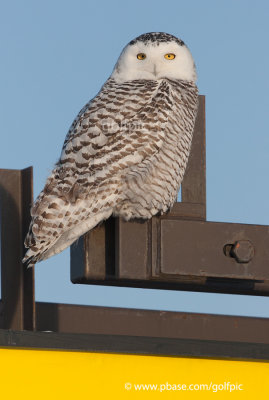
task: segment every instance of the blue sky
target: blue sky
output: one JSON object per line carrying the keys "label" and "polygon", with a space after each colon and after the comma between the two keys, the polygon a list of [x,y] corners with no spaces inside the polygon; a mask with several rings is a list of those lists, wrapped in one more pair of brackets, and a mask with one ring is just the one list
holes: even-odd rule
{"label": "blue sky", "polygon": [[[268,44],[269,36],[269,3],[265,1],[230,0],[146,1],[92,1],[80,0],[14,1],[0,2],[1,61],[0,66],[0,100],[1,126],[0,167],[18,169],[34,165],[34,192],[37,196],[60,153],[63,141],[70,124],[83,105],[96,94],[109,75],[123,47],[133,38],[142,33],[153,31],[164,31],[180,37],[187,43],[196,61],[200,94],[206,95],[207,140],[207,220],[269,225],[269,190],[268,186],[269,164],[268,156],[269,150],[268,120],[269,58]],[[61,254],[37,265],[36,270],[36,298],[40,301],[45,301],[216,313],[265,316],[269,317],[269,299],[260,297],[222,295],[121,288],[110,288],[70,284],[69,249]]]}

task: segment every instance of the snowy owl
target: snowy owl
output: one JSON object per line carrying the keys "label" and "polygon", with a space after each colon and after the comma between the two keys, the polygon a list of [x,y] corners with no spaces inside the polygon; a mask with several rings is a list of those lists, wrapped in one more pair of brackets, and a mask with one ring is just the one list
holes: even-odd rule
{"label": "snowy owl", "polygon": [[60,158],[31,209],[32,220],[25,242],[27,251],[23,261],[30,266],[39,261],[44,260],[60,252],[98,224],[112,215],[121,217],[127,220],[135,218],[149,219],[158,213],[162,214],[168,211],[175,201],[187,165],[198,106],[198,90],[196,84],[196,69],[191,53],[183,41],[172,35],[165,33],[149,33],[141,35],[132,41],[123,49],[111,75],[105,83],[98,94],[84,106],[72,124],[64,142]]}

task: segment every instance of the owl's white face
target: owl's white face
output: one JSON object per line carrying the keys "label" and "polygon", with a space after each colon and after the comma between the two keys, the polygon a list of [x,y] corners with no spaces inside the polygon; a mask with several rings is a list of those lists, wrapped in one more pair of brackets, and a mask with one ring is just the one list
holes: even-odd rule
{"label": "owl's white face", "polygon": [[194,61],[190,52],[185,44],[179,44],[173,40],[165,42],[151,41],[144,41],[137,38],[134,43],[130,42],[123,50],[118,60],[111,76],[113,78],[118,82],[140,79],[155,80],[165,78],[186,80],[196,82],[196,71]]}

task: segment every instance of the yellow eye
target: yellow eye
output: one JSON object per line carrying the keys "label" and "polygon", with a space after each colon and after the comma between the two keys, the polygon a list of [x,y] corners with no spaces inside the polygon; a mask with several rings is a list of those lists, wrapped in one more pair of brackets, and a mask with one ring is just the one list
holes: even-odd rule
{"label": "yellow eye", "polygon": [[138,53],[137,55],[137,59],[140,60],[144,60],[146,58],[146,54],[144,53]]}
{"label": "yellow eye", "polygon": [[163,56],[168,60],[172,60],[176,57],[175,54],[171,53],[168,53]]}

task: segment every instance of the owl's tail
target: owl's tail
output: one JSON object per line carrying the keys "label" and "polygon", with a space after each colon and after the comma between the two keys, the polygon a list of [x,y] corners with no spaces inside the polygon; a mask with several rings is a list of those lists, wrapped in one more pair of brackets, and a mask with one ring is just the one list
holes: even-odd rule
{"label": "owl's tail", "polygon": [[28,249],[23,259],[23,263],[27,266],[27,268],[31,267],[37,262],[45,260],[54,255],[59,253],[69,246],[74,242],[81,236],[87,232],[92,229],[99,223],[104,220],[108,219],[112,213],[112,208],[98,213],[82,222],[63,232],[57,239],[52,242],[47,242],[44,248],[43,240],[37,241],[34,235],[30,229],[25,241],[25,245]]}

